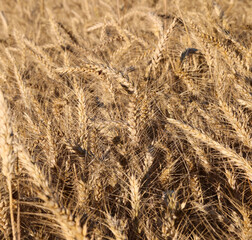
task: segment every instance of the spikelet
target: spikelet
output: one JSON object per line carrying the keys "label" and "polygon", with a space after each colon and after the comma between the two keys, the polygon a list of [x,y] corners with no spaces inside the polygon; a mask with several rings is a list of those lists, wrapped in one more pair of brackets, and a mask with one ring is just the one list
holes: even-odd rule
{"label": "spikelet", "polygon": [[139,180],[136,176],[132,175],[131,175],[129,179],[130,197],[130,201],[132,209],[131,211],[132,219],[138,217],[141,205],[141,201],[140,184]]}

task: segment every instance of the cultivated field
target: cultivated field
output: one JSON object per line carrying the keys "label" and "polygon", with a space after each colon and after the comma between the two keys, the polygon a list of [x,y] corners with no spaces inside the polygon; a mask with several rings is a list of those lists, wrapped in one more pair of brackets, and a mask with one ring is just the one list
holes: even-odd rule
{"label": "cultivated field", "polygon": [[95,0],[0,0],[0,239],[93,240],[113,239],[120,240],[197,240],[252,240],[252,0]]}

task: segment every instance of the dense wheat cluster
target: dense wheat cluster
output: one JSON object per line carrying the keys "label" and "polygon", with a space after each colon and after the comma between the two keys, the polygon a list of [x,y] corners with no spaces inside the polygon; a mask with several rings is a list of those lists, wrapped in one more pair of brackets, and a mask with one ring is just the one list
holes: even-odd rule
{"label": "dense wheat cluster", "polygon": [[127,240],[153,240],[166,239],[171,240],[252,239],[252,23],[252,0],[170,0],[45,0],[1,0],[0,5],[0,239],[36,239],[99,240],[106,239]]}

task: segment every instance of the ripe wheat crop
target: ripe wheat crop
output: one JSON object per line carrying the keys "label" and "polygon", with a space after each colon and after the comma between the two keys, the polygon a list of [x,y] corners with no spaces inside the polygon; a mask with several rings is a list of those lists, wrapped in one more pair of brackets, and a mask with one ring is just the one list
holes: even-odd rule
{"label": "ripe wheat crop", "polygon": [[1,0],[0,5],[0,239],[34,239],[101,240],[105,239],[128,240],[157,240],[161,239],[176,240],[252,240],[252,14],[252,2],[248,0],[197,0],[193,1],[161,0],[77,0],[41,1]]}

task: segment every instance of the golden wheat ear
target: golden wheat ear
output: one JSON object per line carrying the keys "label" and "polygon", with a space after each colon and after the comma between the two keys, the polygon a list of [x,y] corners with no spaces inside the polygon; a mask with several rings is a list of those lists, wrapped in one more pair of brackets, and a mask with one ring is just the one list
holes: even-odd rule
{"label": "golden wheat ear", "polygon": [[150,64],[146,70],[145,77],[148,79],[151,72],[152,71],[153,71],[155,75],[155,72],[157,67],[161,59],[163,51],[164,51],[165,47],[166,44],[177,22],[177,19],[175,18],[166,31],[160,38],[156,48],[153,53],[151,59]]}
{"label": "golden wheat ear", "polygon": [[18,156],[22,165],[27,171],[35,187],[35,191],[37,192],[38,196],[43,202],[41,207],[47,209],[52,213],[51,217],[60,227],[64,237],[67,239],[86,239],[86,228],[81,228],[80,223],[78,217],[73,217],[70,210],[65,207],[59,202],[58,197],[56,192],[52,190],[52,187],[49,182],[47,178],[43,172],[36,164],[31,157],[27,151],[19,144],[17,146]]}
{"label": "golden wheat ear", "polygon": [[[16,156],[14,146],[14,139],[11,125],[10,114],[9,110],[5,101],[4,98],[2,91],[0,89],[0,107],[1,105],[0,112],[0,154],[2,161],[2,172],[3,176],[5,176],[8,189],[9,197],[9,208],[11,221],[12,235],[13,239],[17,239],[16,232],[16,223],[14,217],[14,207],[15,205],[13,199],[13,191],[12,187],[13,183],[14,165],[16,160]],[[8,219],[3,218],[6,227],[6,220]]]}

